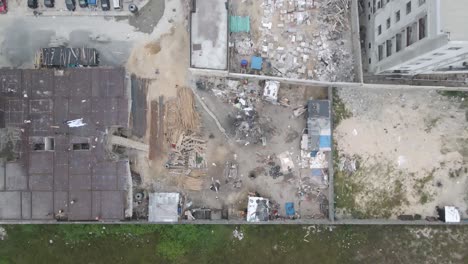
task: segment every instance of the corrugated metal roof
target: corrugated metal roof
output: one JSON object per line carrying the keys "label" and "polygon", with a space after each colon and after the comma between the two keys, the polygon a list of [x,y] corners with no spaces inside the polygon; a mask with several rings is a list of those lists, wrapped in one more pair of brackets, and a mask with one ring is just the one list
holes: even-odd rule
{"label": "corrugated metal roof", "polygon": [[148,222],[178,222],[178,207],[180,196],[179,198],[179,193],[149,193],[149,205]]}

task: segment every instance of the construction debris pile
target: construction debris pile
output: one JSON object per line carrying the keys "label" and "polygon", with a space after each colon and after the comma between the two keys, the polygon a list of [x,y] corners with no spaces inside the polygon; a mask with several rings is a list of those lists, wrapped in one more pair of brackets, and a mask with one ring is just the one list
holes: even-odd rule
{"label": "construction debris pile", "polygon": [[241,188],[242,186],[242,181],[239,177],[238,172],[238,163],[234,161],[227,161],[225,164],[224,172],[225,182],[226,184],[231,183],[232,183],[233,187],[236,188]]}
{"label": "construction debris pile", "polygon": [[170,100],[165,104],[164,131],[164,137],[171,147],[166,167],[170,169],[177,168],[206,168],[205,154],[206,148],[206,141],[202,140],[198,135],[199,129],[199,117],[195,107],[195,102],[193,92],[188,88],[178,88],[176,99]]}
{"label": "construction debris pile", "polygon": [[99,66],[99,58],[97,50],[93,48],[77,48],[55,47],[49,48],[43,48],[39,50],[36,54],[36,68],[52,68],[75,67],[82,67]]}
{"label": "construction debris pile", "polygon": [[[270,102],[274,101],[271,96],[264,96],[264,81],[254,81],[242,80],[244,81],[235,80],[201,79],[197,81],[197,89],[210,90],[216,96],[226,103],[232,104],[236,109],[230,117],[230,127],[233,129],[230,131],[237,143],[246,145],[253,144],[260,144],[265,145],[268,136],[274,133],[274,129],[267,118],[259,116],[255,106],[263,99]],[[277,84],[278,88],[279,90],[279,84]],[[277,92],[276,89],[275,97]]]}
{"label": "construction debris pile", "polygon": [[270,155],[266,155],[257,153],[257,162],[264,165],[261,167],[256,168],[251,177],[255,176],[262,173],[266,176],[274,177],[272,178],[275,179],[281,176],[287,176],[288,178],[292,178],[294,171],[293,172],[294,167],[295,167],[291,157],[291,153],[287,152],[283,152],[277,156],[274,153]]}
{"label": "construction debris pile", "polygon": [[[346,46],[351,44],[345,41],[343,35],[348,29],[349,0],[264,0],[262,4],[263,14],[261,18],[260,35],[259,39],[252,42],[251,35],[243,33],[235,33],[230,37],[232,62],[237,64],[230,66],[234,69],[239,68],[240,60],[249,60],[251,56],[260,56],[264,59],[262,74],[292,78],[316,79],[326,81],[344,81],[353,79],[353,59]],[[246,68],[241,66],[239,72]]]}
{"label": "construction debris pile", "polygon": [[203,140],[193,135],[186,135],[182,134],[177,142],[173,145],[166,164],[166,168],[206,168],[207,164],[206,163],[205,155],[206,147],[206,141]]}
{"label": "construction debris pile", "polygon": [[320,34],[313,34],[315,46],[314,48],[318,59],[314,71],[316,79],[323,81],[352,81],[354,78],[354,71],[353,67],[354,63],[352,55],[347,47],[351,43],[346,43],[343,37],[345,31],[349,31],[349,17],[348,12],[350,4],[348,0],[329,0],[321,4],[316,3],[319,12],[317,19]]}

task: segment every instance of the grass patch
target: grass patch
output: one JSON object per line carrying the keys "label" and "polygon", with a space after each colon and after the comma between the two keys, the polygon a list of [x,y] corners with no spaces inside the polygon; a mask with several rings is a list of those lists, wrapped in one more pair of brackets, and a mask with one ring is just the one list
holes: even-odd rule
{"label": "grass patch", "polygon": [[419,197],[419,200],[421,204],[425,204],[431,201],[433,199],[432,198],[431,194],[426,191],[425,188],[427,184],[434,180],[434,175],[435,169],[433,169],[428,175],[422,178],[418,179],[416,179],[414,184],[413,187]]}
{"label": "grass patch", "polygon": [[[394,167],[390,165],[383,167],[379,165],[369,167],[364,165],[356,166],[356,171],[352,173],[339,170],[338,165],[340,161],[335,157],[334,161],[335,175],[334,173],[335,191],[335,200],[336,208],[343,209],[345,214],[351,215],[351,217],[359,219],[378,218],[389,218],[396,213],[396,210],[408,201],[406,197],[406,191],[402,182],[399,180],[394,181],[390,187],[390,189],[386,188],[382,188],[382,190],[373,190],[365,187],[366,183],[363,176],[372,174],[385,175],[391,175],[394,171]],[[357,204],[356,199],[360,194],[367,194],[373,197],[365,204],[363,208]],[[356,157],[357,163],[362,164],[358,157]]]}
{"label": "grass patch", "polygon": [[395,213],[395,209],[397,209],[407,202],[405,191],[404,187],[401,181],[396,180],[393,187],[389,190],[382,191],[375,195],[376,199],[371,200],[369,204],[366,207],[364,215],[367,218],[389,218]]}
{"label": "grass patch", "polygon": [[[437,93],[443,96],[449,97],[452,98],[459,98],[460,100],[463,99],[463,101],[461,101],[460,107],[463,108],[468,108],[468,92],[464,91],[442,91],[438,90]],[[468,121],[468,117],[467,115],[467,119]],[[467,114],[468,116],[468,111]]]}
{"label": "grass patch", "polygon": [[352,113],[347,109],[344,103],[339,96],[337,91],[336,89],[338,88],[333,88],[332,95],[333,99],[333,103],[332,107],[333,111],[333,127],[336,128],[342,120],[348,119],[348,118],[352,117]]}
{"label": "grass patch", "polygon": [[334,177],[335,205],[336,208],[344,209],[348,212],[354,217],[358,217],[361,213],[354,209],[358,207],[356,205],[355,198],[356,194],[362,191],[362,187],[354,182],[351,173],[340,170],[339,165],[341,163],[340,159],[340,155],[335,141],[334,145],[333,158]]}
{"label": "grass patch", "polygon": [[468,99],[468,92],[464,91],[448,91],[438,90],[437,93],[444,96],[451,97],[455,97]]}

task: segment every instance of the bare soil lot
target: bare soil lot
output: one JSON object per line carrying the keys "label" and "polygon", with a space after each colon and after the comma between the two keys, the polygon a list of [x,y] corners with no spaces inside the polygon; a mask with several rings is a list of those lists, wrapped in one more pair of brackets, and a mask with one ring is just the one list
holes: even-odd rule
{"label": "bare soil lot", "polygon": [[338,216],[344,218],[394,218],[403,214],[419,214],[423,217],[436,215],[435,206],[452,205],[458,207],[463,219],[467,214],[468,197],[466,191],[468,187],[468,114],[467,94],[445,92],[409,90],[373,90],[344,88],[335,90],[334,99],[335,128],[334,132],[335,146],[335,197]]}

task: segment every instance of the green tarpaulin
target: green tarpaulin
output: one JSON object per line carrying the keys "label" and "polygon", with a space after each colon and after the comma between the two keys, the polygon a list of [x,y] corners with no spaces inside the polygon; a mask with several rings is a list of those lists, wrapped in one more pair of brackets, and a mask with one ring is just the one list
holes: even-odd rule
{"label": "green tarpaulin", "polygon": [[250,32],[250,17],[232,16],[230,16],[230,32]]}

